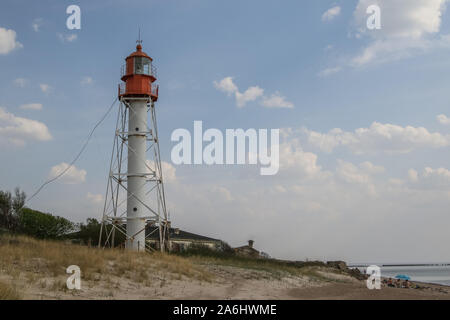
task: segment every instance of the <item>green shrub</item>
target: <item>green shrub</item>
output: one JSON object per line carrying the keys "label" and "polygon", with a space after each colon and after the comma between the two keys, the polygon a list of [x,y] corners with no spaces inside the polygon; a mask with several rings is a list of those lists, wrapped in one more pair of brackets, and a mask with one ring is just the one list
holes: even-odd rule
{"label": "green shrub", "polygon": [[[86,245],[89,244],[92,246],[97,246],[99,238],[101,226],[100,222],[94,218],[88,218],[85,223],[81,223],[77,225],[79,231],[72,233],[67,235],[66,239],[72,239],[81,241],[81,243]],[[115,247],[119,247],[124,245],[126,238],[124,234],[118,231],[115,232],[114,241]],[[102,240],[102,246],[104,246],[107,237],[105,229],[103,229]],[[109,224],[107,227],[109,232],[111,227]],[[109,239],[109,243],[111,243],[112,239]]]}
{"label": "green shrub", "polygon": [[221,248],[217,249],[213,249],[207,246],[201,245],[193,245],[189,246],[186,250],[181,250],[183,251],[174,253],[181,256],[200,256],[216,258],[230,258],[236,256],[234,251],[227,243],[223,243]]}
{"label": "green shrub", "polygon": [[74,230],[75,226],[72,222],[62,217],[52,215],[48,213],[44,213],[24,207],[19,214],[19,232],[34,237],[42,239],[56,239],[61,238]]}

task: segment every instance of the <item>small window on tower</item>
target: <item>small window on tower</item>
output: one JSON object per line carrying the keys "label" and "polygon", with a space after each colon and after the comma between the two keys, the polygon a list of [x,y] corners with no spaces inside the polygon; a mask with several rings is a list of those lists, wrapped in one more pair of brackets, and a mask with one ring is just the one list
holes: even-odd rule
{"label": "small window on tower", "polygon": [[134,62],[135,60],[135,74],[140,74],[151,75],[151,63],[150,59],[143,57],[135,57]]}

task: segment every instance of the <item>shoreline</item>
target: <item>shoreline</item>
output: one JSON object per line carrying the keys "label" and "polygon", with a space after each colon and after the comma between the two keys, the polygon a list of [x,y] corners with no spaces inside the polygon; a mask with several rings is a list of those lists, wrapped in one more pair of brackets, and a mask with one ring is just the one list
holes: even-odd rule
{"label": "shoreline", "polygon": [[439,286],[441,286],[447,288],[449,288],[450,290],[450,284],[435,283],[431,282],[427,282],[412,280],[408,281],[411,283],[426,285]]}
{"label": "shoreline", "polygon": [[[422,285],[438,286],[450,289],[450,284],[435,283],[431,282],[422,281],[412,280],[407,281],[411,284]],[[393,280],[397,280],[393,277],[389,277],[383,276],[381,278],[382,282],[384,280],[392,279]],[[402,282],[405,280],[401,280]]]}
{"label": "shoreline", "polygon": [[[410,276],[411,279],[408,282],[425,285],[437,285],[450,288],[450,277],[448,280],[446,276],[443,277],[442,281],[446,281],[448,283],[433,282],[433,280],[426,280],[428,279],[420,280],[414,280],[414,272],[411,270],[397,270],[396,274],[392,274],[388,276],[384,273],[394,273],[391,269],[383,272],[383,268],[381,271],[381,280],[388,280],[390,277],[393,281],[398,280],[394,277],[398,274],[404,274]],[[392,267],[425,267],[446,267],[450,266],[450,264],[444,263],[439,264],[417,264],[399,265],[401,264],[395,265],[381,265],[380,269],[381,268]],[[355,267],[354,265],[350,265],[347,267],[351,270],[359,270],[364,275],[366,267],[360,266]],[[424,276],[420,275],[418,276],[422,278],[426,278]],[[450,274],[450,267],[449,270]]]}
{"label": "shoreline", "polygon": [[[410,284],[419,286],[419,288],[410,288],[388,287],[386,284],[382,283],[381,289],[375,289],[369,290],[366,285],[366,280],[359,280],[357,281],[350,281],[342,283],[330,283],[324,286],[308,288],[300,288],[288,290],[289,299],[316,300],[450,300],[450,286],[425,282],[413,281],[409,281]],[[380,279],[390,279],[383,277]]]}

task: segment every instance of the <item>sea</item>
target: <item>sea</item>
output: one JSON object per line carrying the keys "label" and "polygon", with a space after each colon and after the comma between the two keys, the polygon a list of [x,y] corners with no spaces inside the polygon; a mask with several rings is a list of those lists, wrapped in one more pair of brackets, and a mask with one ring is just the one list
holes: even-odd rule
{"label": "sea", "polygon": [[[381,269],[381,276],[388,278],[395,278],[395,276],[400,274],[409,276],[411,279],[411,281],[416,281],[420,282],[438,284],[443,285],[450,286],[450,263],[441,264],[402,265],[388,264],[377,264]],[[357,267],[361,272],[365,272],[367,267],[358,265]]]}

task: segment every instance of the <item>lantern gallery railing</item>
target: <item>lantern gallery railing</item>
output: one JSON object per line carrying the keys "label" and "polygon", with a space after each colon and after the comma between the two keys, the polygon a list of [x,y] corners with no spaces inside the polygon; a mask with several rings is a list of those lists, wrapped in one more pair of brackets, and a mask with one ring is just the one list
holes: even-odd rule
{"label": "lantern gallery railing", "polygon": [[152,96],[156,96],[156,97],[158,96],[159,86],[160,85],[156,85],[154,82],[152,85],[151,83],[151,94]]}
{"label": "lantern gallery railing", "polygon": [[[159,87],[159,85],[150,82],[151,89],[150,94],[155,97],[159,96],[158,95]],[[121,83],[120,83],[118,88],[119,94],[119,96],[127,93],[126,90],[126,84],[127,83],[123,82]]]}
{"label": "lantern gallery railing", "polygon": [[122,82],[123,83],[119,83],[119,95],[121,95],[125,94],[126,90],[126,83]]}

